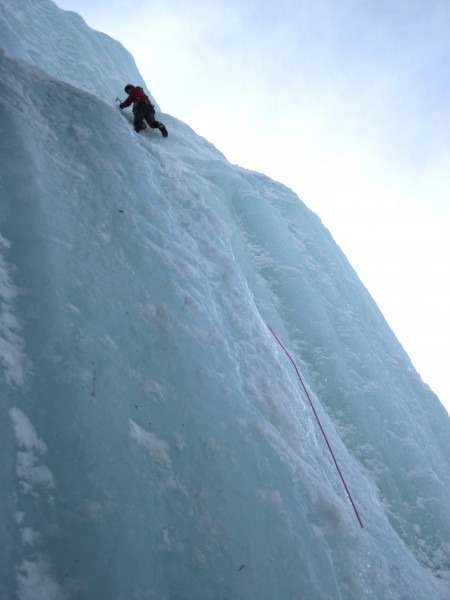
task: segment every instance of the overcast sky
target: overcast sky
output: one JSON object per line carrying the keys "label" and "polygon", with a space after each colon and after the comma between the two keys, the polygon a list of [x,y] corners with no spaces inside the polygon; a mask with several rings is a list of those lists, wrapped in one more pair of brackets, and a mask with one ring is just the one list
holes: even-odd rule
{"label": "overcast sky", "polygon": [[419,373],[450,411],[450,267],[450,0],[245,0],[128,0],[55,0],[60,7],[80,13],[89,25],[120,41],[131,52],[151,92],[163,111],[185,122],[215,145],[232,162],[264,173],[292,188],[327,226],[379,306]]}

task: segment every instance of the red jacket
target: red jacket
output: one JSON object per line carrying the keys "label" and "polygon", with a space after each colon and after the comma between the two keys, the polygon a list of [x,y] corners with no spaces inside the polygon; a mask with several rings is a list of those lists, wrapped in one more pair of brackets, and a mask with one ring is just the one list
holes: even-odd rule
{"label": "red jacket", "polygon": [[148,97],[144,92],[143,88],[139,87],[135,87],[131,92],[126,100],[121,104],[121,108],[125,108],[129,106],[135,102],[139,100],[142,100],[151,103]]}

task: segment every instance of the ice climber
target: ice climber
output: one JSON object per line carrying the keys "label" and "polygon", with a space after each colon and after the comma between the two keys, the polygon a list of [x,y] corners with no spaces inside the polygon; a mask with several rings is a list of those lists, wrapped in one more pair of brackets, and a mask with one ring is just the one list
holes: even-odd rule
{"label": "ice climber", "polygon": [[134,124],[135,131],[139,132],[147,127],[145,120],[150,127],[155,129],[159,129],[163,137],[167,137],[168,133],[165,125],[155,119],[155,109],[142,87],[127,84],[123,90],[128,94],[128,98],[120,104],[120,109],[123,109],[133,104]]}

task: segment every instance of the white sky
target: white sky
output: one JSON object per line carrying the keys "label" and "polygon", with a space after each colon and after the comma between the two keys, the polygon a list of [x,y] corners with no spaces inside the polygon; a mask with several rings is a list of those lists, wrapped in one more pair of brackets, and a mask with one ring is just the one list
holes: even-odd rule
{"label": "white sky", "polygon": [[326,225],[369,290],[422,377],[450,411],[450,381],[448,371],[450,355],[450,67],[450,0],[245,0],[87,0],[55,0],[60,7],[80,13],[90,26],[116,38],[131,52],[151,92],[163,111],[185,122],[224,153],[231,162],[264,173],[292,188]]}

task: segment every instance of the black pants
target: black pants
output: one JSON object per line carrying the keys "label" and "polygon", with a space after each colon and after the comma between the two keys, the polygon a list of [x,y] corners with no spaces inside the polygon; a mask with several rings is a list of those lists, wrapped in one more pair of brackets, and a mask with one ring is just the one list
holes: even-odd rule
{"label": "black pants", "polygon": [[156,128],[161,129],[163,126],[163,124],[155,119],[155,112],[154,108],[151,103],[144,102],[140,102],[133,105],[134,123],[135,128],[139,128],[143,125],[144,119],[150,127],[156,129]]}

